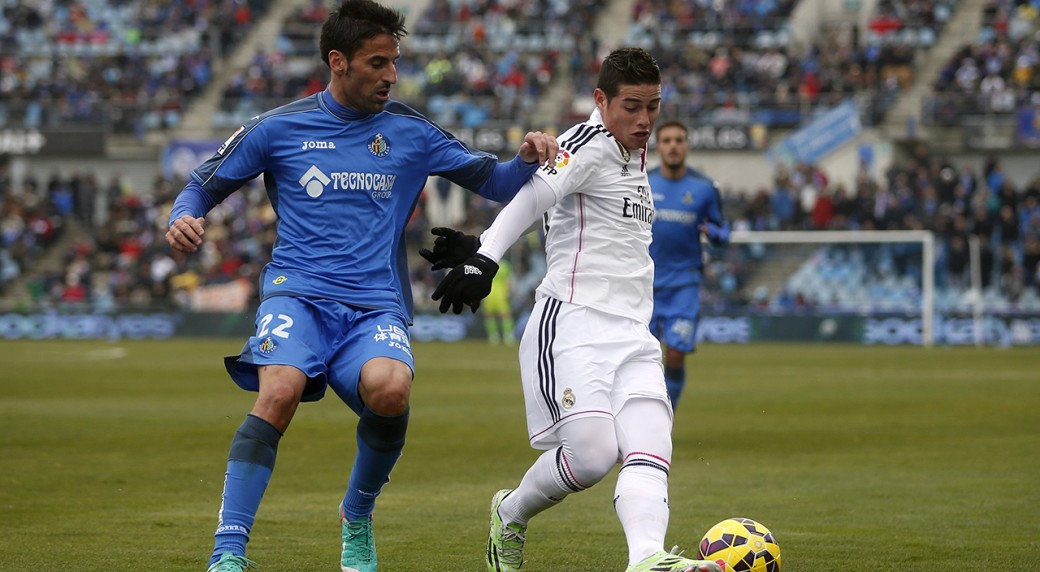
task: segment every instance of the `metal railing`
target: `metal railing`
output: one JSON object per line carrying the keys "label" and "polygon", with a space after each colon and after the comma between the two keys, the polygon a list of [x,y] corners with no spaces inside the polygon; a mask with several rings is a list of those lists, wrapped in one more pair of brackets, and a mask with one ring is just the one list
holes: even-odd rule
{"label": "metal railing", "polygon": [[979,93],[950,92],[952,93],[934,93],[922,99],[921,119],[924,124],[945,127],[960,126],[965,116],[984,116],[996,119],[1003,118],[1013,118],[1015,113],[1022,105],[1015,100],[1014,94],[1010,94],[1010,98],[1002,95],[996,97]]}

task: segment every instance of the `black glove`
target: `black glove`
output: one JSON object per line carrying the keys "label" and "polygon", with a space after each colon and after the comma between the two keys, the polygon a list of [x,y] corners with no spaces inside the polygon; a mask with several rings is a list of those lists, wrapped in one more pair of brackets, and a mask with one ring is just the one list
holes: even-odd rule
{"label": "black glove", "polygon": [[419,254],[432,264],[432,270],[438,270],[448,268],[453,268],[475,254],[480,246],[479,238],[450,228],[442,227],[434,227],[430,233],[437,236],[432,251],[424,248],[419,250]]}
{"label": "black glove", "polygon": [[455,314],[460,314],[464,305],[468,305],[474,314],[478,308],[482,299],[486,297],[491,291],[493,279],[499,268],[498,264],[482,254],[474,254],[455,267],[444,277],[432,294],[432,300],[440,300],[439,312],[447,313],[449,306]]}

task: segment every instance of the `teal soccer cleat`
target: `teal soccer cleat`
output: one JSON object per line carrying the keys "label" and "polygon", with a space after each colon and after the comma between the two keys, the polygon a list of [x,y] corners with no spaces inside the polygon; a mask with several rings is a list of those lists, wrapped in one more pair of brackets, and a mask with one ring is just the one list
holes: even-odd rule
{"label": "teal soccer cleat", "polygon": [[487,572],[516,572],[523,566],[523,550],[527,526],[517,524],[504,524],[499,513],[499,507],[504,499],[513,490],[509,489],[504,489],[497,492],[492,499],[490,515],[490,530],[486,553]]}
{"label": "teal soccer cleat", "polygon": [[342,572],[377,572],[377,559],[371,517],[350,521],[345,518],[341,517],[342,529],[342,547],[341,566]]}
{"label": "teal soccer cleat", "polygon": [[254,562],[248,559],[243,556],[235,555],[230,552],[226,552],[221,555],[220,559],[209,567],[207,572],[242,572],[247,569],[259,569],[258,565]]}

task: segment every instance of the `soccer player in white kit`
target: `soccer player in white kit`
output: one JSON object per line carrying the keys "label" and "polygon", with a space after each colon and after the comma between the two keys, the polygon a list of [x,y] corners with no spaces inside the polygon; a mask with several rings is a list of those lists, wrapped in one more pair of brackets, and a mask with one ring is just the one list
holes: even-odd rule
{"label": "soccer player in white kit", "polygon": [[661,349],[648,327],[652,311],[654,266],[649,254],[654,208],[646,171],[646,146],[659,113],[661,89],[660,70],[650,54],[639,48],[618,48],[603,61],[594,95],[596,108],[589,119],[560,135],[558,156],[540,169],[478,239],[441,228],[435,250],[423,254],[433,262],[449,260],[453,268],[433,292],[442,312],[459,312],[467,305],[476,311],[506,250],[542,215],[546,237],[547,273],[537,290],[535,306],[522,337],[519,353],[531,446],[544,451],[515,488],[494,494],[486,556],[488,572],[511,572],[521,569],[527,524],[533,516],[596,484],[620,461],[614,504],[629,547],[629,572],[721,572],[716,562],[691,560],[663,550],[669,515],[667,482],[671,458],[672,410],[664,382]]}

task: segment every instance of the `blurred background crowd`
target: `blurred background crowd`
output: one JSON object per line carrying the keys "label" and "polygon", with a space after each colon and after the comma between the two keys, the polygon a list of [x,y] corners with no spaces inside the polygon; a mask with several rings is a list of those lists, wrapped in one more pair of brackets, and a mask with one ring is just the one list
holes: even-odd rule
{"label": "blurred background crowd", "polygon": [[[925,85],[923,123],[954,126],[967,114],[1013,118],[1040,109],[1040,0],[878,0],[863,24],[824,28],[812,38],[798,38],[789,21],[800,0],[581,0],[432,0],[409,4],[409,27],[394,95],[453,131],[505,125],[518,130],[551,123],[561,129],[586,117],[597,66],[604,53],[603,18],[611,18],[618,42],[651,49],[664,71],[663,116],[682,118],[691,125],[760,125],[773,129],[796,129],[820,112],[846,100],[856,101],[863,126],[880,125],[914,86]],[[322,0],[295,2],[278,14],[270,0],[45,0],[0,0],[0,127],[26,129],[97,124],[139,142],[183,127],[187,110],[211,100],[213,130],[229,131],[258,113],[325,88],[327,71],[316,54],[316,37],[329,5]],[[209,216],[205,247],[191,257],[170,251],[163,238],[171,205],[187,174],[157,174],[148,189],[133,186],[122,176],[86,168],[72,172],[49,171],[31,165],[19,175],[0,154],[0,295],[23,307],[78,308],[204,309],[222,305],[223,295],[247,306],[275,238],[275,215],[258,180],[227,200]],[[777,162],[770,186],[722,188],[727,219],[738,230],[931,230],[938,241],[935,275],[944,308],[963,309],[969,301],[970,244],[978,241],[984,296],[1001,311],[1040,310],[1040,166],[1026,178],[1010,176],[996,151],[977,163],[958,161],[920,141],[880,174],[861,164],[849,185],[819,164]],[[710,254],[702,303],[709,311],[905,309],[920,295],[920,249],[912,244],[817,248],[799,251],[803,259],[776,289],[755,288],[755,269],[776,250],[762,245],[736,244]],[[407,231],[412,252],[429,243],[429,227],[448,224],[475,233],[485,227],[498,207],[432,177]],[[515,307],[528,306],[543,267],[540,238],[534,232],[512,249]],[[963,10],[978,10],[978,33],[932,67],[920,63],[939,43],[952,18]],[[428,295],[437,278],[414,255],[411,279],[419,310],[430,309]],[[230,63],[245,38],[261,25],[272,27],[274,40]],[[693,151],[693,164],[711,164]]]}

